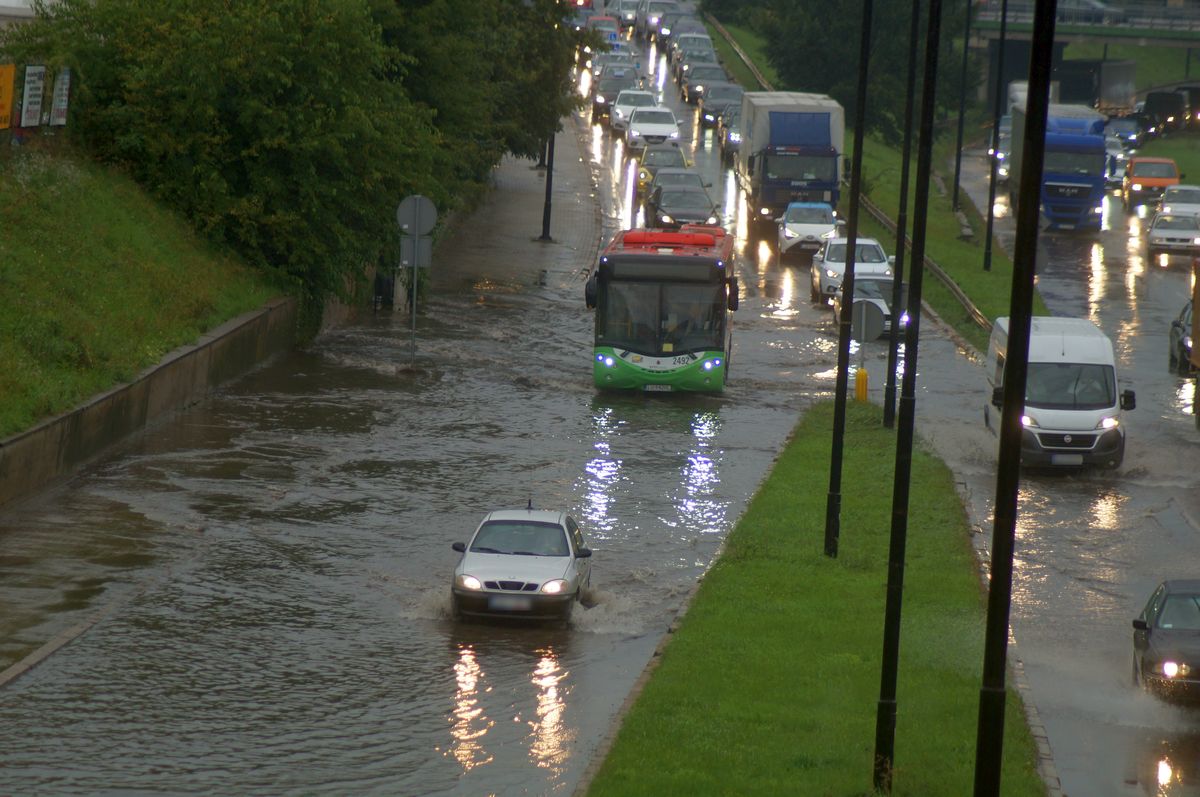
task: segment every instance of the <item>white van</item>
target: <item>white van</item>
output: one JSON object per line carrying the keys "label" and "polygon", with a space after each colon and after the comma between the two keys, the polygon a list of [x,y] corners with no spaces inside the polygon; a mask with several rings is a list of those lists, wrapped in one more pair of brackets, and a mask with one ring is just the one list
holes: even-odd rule
{"label": "white van", "polygon": [[[1021,452],[1022,465],[1038,467],[1079,466],[1119,467],[1124,457],[1125,433],[1120,411],[1135,408],[1135,393],[1129,389],[1119,394],[1113,346],[1108,337],[1088,319],[1057,317],[1032,317],[1031,325]],[[991,406],[985,406],[985,424],[995,432],[999,431],[1000,415],[991,408],[1000,409],[1003,397],[1003,374],[1008,350],[1009,318],[996,318],[988,346],[987,374],[991,392]]]}

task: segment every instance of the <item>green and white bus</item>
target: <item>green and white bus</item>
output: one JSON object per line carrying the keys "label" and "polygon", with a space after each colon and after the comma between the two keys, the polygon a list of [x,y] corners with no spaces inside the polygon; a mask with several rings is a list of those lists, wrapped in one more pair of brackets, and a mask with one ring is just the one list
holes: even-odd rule
{"label": "green and white bus", "polygon": [[598,388],[651,391],[721,391],[725,385],[731,350],[730,312],[738,308],[738,286],[733,271],[733,239],[722,227],[686,225],[677,232],[654,229],[620,231],[602,254],[585,288],[586,306],[595,309],[595,333],[592,363],[595,384]]}

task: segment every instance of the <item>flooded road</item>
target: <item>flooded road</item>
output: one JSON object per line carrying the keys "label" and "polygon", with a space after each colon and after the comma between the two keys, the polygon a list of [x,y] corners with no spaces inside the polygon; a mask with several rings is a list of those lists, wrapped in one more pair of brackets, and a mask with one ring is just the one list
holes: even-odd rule
{"label": "flooded road", "polygon": [[[830,312],[807,302],[807,269],[779,268],[768,246],[747,239],[741,199],[707,132],[693,122],[683,143],[724,202],[729,227],[738,231],[742,307],[735,316],[730,384],[722,396],[627,396],[596,393],[591,382],[592,317],[583,304],[583,276],[595,259],[587,245],[546,274],[524,262],[524,243],[539,228],[540,203],[508,245],[484,219],[470,234],[496,248],[481,255],[465,240],[435,264],[434,287],[420,317],[416,363],[410,368],[408,316],[385,314],[346,327],[238,382],[203,405],[141,435],[72,482],[0,515],[0,669],[56,641],[71,641],[1,693],[0,791],[13,793],[570,794],[626,695],[808,403],[833,392],[836,345]],[[1192,415],[1194,387],[1166,370],[1166,326],[1183,301],[1188,276],[1177,264],[1153,268],[1138,255],[1139,223],[1112,203],[1110,228],[1095,241],[1083,236],[1045,236],[1039,286],[1055,312],[1090,316],[1117,341],[1122,378],[1138,392],[1125,465],[1115,473],[1033,474],[1024,480],[1013,627],[1069,795],[1159,794],[1148,787],[1192,788],[1200,727],[1194,714],[1160,704],[1129,688],[1130,620],[1161,577],[1195,574],[1200,440]],[[450,543],[467,538],[484,511],[526,504],[567,509],[581,521],[595,550],[593,592],[566,629],[456,623],[449,616]],[[982,424],[983,364],[933,324],[923,324],[917,413],[922,438],[952,464],[986,548],[994,481],[994,442]],[[558,214],[567,196],[600,204],[600,237],[638,220],[621,143],[580,115],[559,135]],[[875,343],[863,349],[873,397],[882,394],[885,348]],[[662,99],[683,110],[666,79]]]}
{"label": "flooded road", "polygon": [[[0,704],[0,792],[19,793],[565,794],[571,791],[656,646],[772,462],[804,405],[832,389],[835,357],[829,313],[807,305],[802,274],[753,259],[742,265],[743,301],[735,319],[733,371],[724,395],[654,397],[597,394],[591,383],[592,317],[583,303],[583,280],[594,253],[549,272],[530,269],[517,246],[474,255],[468,238],[436,264],[434,289],[422,310],[414,365],[410,368],[408,316],[384,314],[345,327],[237,382],[206,403],[144,433],[68,484],[0,514],[0,669],[66,641],[34,669],[5,686]],[[465,539],[485,511],[527,503],[567,509],[580,520],[595,551],[593,591],[566,629],[459,623],[450,618],[451,542]],[[597,193],[606,237],[631,209],[619,183],[601,177],[626,171],[620,146],[580,117],[560,135],[558,156],[582,158],[587,169],[561,169],[555,183],[584,202]],[[716,182],[729,179],[707,150],[696,152],[698,166]],[[525,228],[536,231],[541,209],[537,202]],[[485,220],[472,233],[488,240]]]}

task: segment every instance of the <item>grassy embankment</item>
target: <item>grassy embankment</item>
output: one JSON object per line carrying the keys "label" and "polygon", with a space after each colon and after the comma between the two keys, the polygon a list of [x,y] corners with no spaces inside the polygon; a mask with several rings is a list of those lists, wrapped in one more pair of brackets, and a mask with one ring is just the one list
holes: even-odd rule
{"label": "grassy embankment", "polygon": [[1190,132],[1174,133],[1168,136],[1154,139],[1138,150],[1138,154],[1157,157],[1165,157],[1174,159],[1184,177],[1184,182],[1191,184],[1200,183],[1200,133]]}
{"label": "grassy embankment", "polygon": [[0,332],[0,438],[11,435],[129,379],[173,349],[195,341],[199,335],[281,293],[256,272],[201,241],[185,223],[161,208],[129,179],[80,158],[27,146],[0,159],[0,195],[14,199],[0,206]]}
{"label": "grassy embankment", "polygon": [[[889,485],[893,478],[895,434],[882,428],[880,407],[852,402],[848,409],[844,493],[839,558],[830,560],[822,552],[832,413],[830,402],[810,409],[725,545],[631,711],[588,793],[592,797],[651,794],[768,795],[861,795],[871,793],[875,719],[878,700],[890,513]],[[919,450],[914,454],[898,694],[894,794],[955,797],[971,792],[981,667],[984,607],[966,519],[947,467]],[[1033,765],[1035,753],[1016,694],[1009,692],[1003,780],[1005,794],[1031,795],[1045,793]]]}

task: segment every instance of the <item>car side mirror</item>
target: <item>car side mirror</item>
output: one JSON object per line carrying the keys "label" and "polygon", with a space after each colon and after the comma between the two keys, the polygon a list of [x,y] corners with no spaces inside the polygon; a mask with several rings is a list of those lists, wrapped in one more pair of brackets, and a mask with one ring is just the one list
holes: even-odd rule
{"label": "car side mirror", "polygon": [[992,405],[998,409],[1001,409],[1003,404],[1003,386],[996,386],[993,388],[992,399]]}
{"label": "car side mirror", "polygon": [[1137,618],[1132,621],[1132,627],[1137,630],[1144,631],[1148,631],[1149,629],[1148,623],[1143,618]]}
{"label": "car side mirror", "polygon": [[451,545],[453,550],[461,553],[466,551],[466,546],[464,542],[455,542]]}
{"label": "car side mirror", "polygon": [[576,554],[576,558],[590,558],[593,553],[591,549],[585,547],[577,550]]}
{"label": "car side mirror", "polygon": [[585,304],[588,309],[594,309],[596,305],[597,293],[597,283],[596,276],[594,273],[585,284]]}
{"label": "car side mirror", "polygon": [[1181,181],[1185,179],[1187,175],[1186,174],[1181,172],[1179,175],[1179,178]]}
{"label": "car side mirror", "polygon": [[1132,390],[1126,390],[1121,394],[1120,401],[1120,406],[1122,410],[1133,410],[1136,406],[1135,392]]}
{"label": "car side mirror", "polygon": [[712,187],[713,184],[710,182],[706,182],[703,184],[705,188]]}
{"label": "car side mirror", "polygon": [[778,217],[773,220],[776,224],[783,223],[784,221],[784,217]]}
{"label": "car side mirror", "polygon": [[887,258],[889,266],[893,266],[895,265],[896,257],[895,255],[892,255]]}

